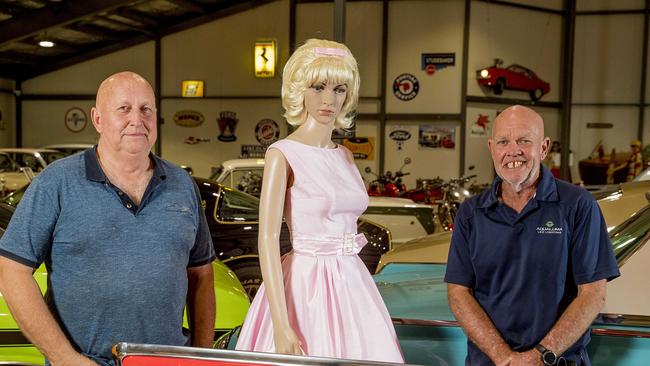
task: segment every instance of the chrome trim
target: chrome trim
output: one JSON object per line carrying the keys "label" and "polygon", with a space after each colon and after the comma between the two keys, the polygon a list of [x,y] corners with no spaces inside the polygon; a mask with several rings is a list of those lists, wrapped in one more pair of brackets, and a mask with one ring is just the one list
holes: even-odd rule
{"label": "chrome trim", "polygon": [[[602,322],[594,323],[601,325],[609,325],[607,324],[616,325],[633,326],[650,327],[650,316],[638,315],[625,314],[621,314],[601,313],[600,316],[603,320]],[[650,328],[647,332],[650,333]]]}
{"label": "chrome trim", "polygon": [[[591,328],[591,334],[601,336],[624,337],[632,337],[637,338],[650,339],[650,329],[646,331],[623,330],[602,328],[596,326]],[[410,325],[423,326],[446,327],[460,327],[458,321],[434,320],[427,320],[403,318],[392,318],[393,324],[396,325]]]}
{"label": "chrome trim", "polygon": [[122,359],[128,356],[154,356],[178,358],[198,360],[227,361],[233,363],[263,364],[268,365],[329,365],[346,366],[369,365],[396,365],[392,363],[337,359],[331,358],[300,356],[270,353],[252,352],[186,347],[128,343],[120,342],[113,347],[113,354],[116,359],[116,365],[122,366]]}
{"label": "chrome trim", "polygon": [[357,221],[360,221],[365,222],[376,226],[382,229],[387,233],[388,237],[388,250],[387,252],[393,249],[392,246],[392,233],[390,229],[385,226],[370,219],[365,218],[360,216]]}
{"label": "chrome trim", "polygon": [[[396,264],[399,265],[399,264],[406,265],[431,265],[431,264],[435,265],[439,265],[441,264],[445,265],[448,263],[442,262],[388,262],[388,263],[382,266],[380,270],[375,273],[375,275],[377,275],[381,273],[384,269],[390,265]],[[380,258],[380,262],[381,264],[381,260]],[[389,253],[384,253],[387,254]]]}
{"label": "chrome trim", "polygon": [[593,335],[605,336],[618,337],[633,338],[637,338],[650,339],[650,332],[644,332],[628,330],[621,330],[601,328],[592,328],[591,333]]}
{"label": "chrome trim", "polygon": [[[216,201],[214,206],[213,215],[214,220],[218,223],[226,225],[231,225],[254,224],[259,224],[259,220],[257,221],[223,221],[218,214],[218,210],[223,203],[224,190],[228,189],[236,191],[232,188],[224,186],[218,183],[215,183],[219,189],[217,195]],[[259,210],[258,212],[258,218],[259,216]],[[283,221],[284,223],[284,218]]]}
{"label": "chrome trim", "polygon": [[393,324],[398,325],[412,325],[433,326],[456,327],[460,327],[458,321],[436,320],[424,320],[420,319],[400,318],[392,318]]}
{"label": "chrome trim", "polygon": [[220,261],[225,264],[236,260],[243,259],[248,259],[252,258],[260,260],[259,259],[259,255],[255,254],[248,254],[244,255],[238,256],[228,258]]}

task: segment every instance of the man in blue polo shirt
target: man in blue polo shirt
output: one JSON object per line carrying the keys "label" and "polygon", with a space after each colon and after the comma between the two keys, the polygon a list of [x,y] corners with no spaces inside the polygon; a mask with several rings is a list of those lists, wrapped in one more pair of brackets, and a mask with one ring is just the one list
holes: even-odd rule
{"label": "man in blue polo shirt", "polygon": [[[93,124],[100,136],[97,147],[53,163],[36,177],[27,190],[0,242],[0,290],[21,330],[39,349],[52,365],[75,366],[112,365],[111,346],[117,342],[129,342],[180,345],[189,343],[183,332],[183,308],[187,302],[192,346],[211,347],[214,333],[215,303],[211,262],[215,256],[197,188],[186,172],[152,154],[151,149],[157,137],[155,97],[150,84],[136,73],[122,72],[111,76],[100,85],[91,115]],[[43,261],[48,271],[48,289],[44,300],[31,274]]]}
{"label": "man in blue polo shirt", "polygon": [[619,273],[602,215],[596,202],[587,191],[555,178],[541,163],[548,152],[550,141],[544,134],[543,119],[529,107],[513,106],[505,110],[495,119],[492,135],[488,142],[497,176],[491,188],[461,205],[455,223],[445,280],[448,284],[449,303],[455,316],[469,338],[466,365],[551,365],[560,364],[591,365],[585,348],[590,339],[588,329],[604,303],[607,280],[617,277]]}

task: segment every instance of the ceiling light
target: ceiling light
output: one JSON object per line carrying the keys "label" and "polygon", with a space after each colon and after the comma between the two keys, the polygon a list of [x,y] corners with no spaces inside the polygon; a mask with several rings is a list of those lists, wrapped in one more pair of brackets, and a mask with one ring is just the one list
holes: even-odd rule
{"label": "ceiling light", "polygon": [[43,40],[38,42],[38,45],[45,48],[50,48],[54,46],[55,44],[54,42],[50,41]]}

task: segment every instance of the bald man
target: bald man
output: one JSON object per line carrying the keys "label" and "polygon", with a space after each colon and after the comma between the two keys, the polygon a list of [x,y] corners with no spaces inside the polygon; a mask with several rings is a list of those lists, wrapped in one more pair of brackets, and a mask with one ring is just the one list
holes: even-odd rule
{"label": "bald man", "polygon": [[[91,115],[93,124],[99,134],[98,145],[84,152],[55,162],[37,176],[24,195],[0,243],[0,290],[21,330],[39,349],[51,365],[112,365],[111,346],[118,341],[130,342],[211,347],[215,316],[215,302],[211,262],[215,256],[197,188],[185,171],[150,153],[157,136],[155,98],[150,83],[133,72],[122,72],[111,76],[101,83]],[[44,300],[31,273],[44,262],[48,272],[48,289]],[[183,309],[186,302],[190,321],[191,343],[183,333]]]}
{"label": "bald man", "polygon": [[467,365],[591,365],[585,348],[590,339],[588,328],[604,304],[606,281],[618,276],[619,272],[599,207],[589,193],[583,189],[554,178],[550,171],[540,163],[548,153],[550,141],[544,134],[544,125],[541,116],[531,109],[523,106],[513,106],[505,110],[496,118],[488,144],[497,176],[491,188],[463,203],[456,218],[445,279],[448,284],[448,298],[451,309],[468,337]]}

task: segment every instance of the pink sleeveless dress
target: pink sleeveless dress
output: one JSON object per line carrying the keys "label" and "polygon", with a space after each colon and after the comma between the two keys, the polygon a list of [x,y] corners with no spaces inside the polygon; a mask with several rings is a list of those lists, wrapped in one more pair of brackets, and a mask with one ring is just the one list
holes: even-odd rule
{"label": "pink sleeveless dress", "polygon": [[[291,167],[294,177],[293,186],[287,190],[285,202],[285,217],[291,232],[293,251],[282,257],[282,264],[285,292],[290,324],[302,342],[303,351],[310,356],[404,363],[403,358],[391,319],[367,268],[357,255],[367,242],[363,234],[357,234],[357,219],[367,208],[368,198],[363,181],[349,151],[340,145],[333,149],[315,147],[285,138],[269,146],[281,151]],[[263,283],[253,301],[243,326],[235,349],[249,351],[274,352],[273,325]]]}

